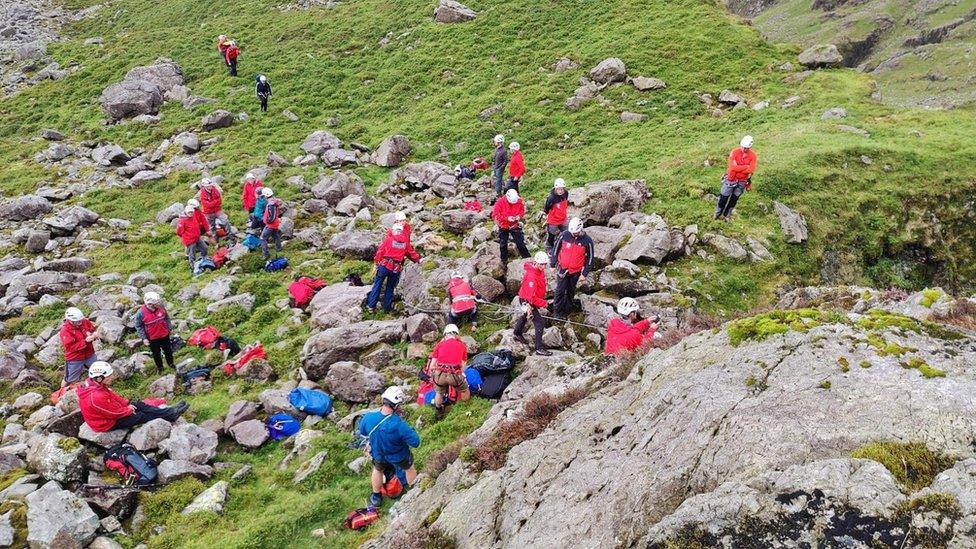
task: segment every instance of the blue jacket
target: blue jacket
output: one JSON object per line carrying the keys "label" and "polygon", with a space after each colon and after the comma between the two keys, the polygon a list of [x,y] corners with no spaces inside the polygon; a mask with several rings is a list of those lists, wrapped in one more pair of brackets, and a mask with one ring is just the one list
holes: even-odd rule
{"label": "blue jacket", "polygon": [[397,463],[407,460],[410,456],[410,447],[417,448],[420,443],[420,438],[417,432],[396,414],[384,421],[385,416],[379,409],[365,414],[359,424],[359,434],[369,437],[372,457],[374,461],[390,463]]}
{"label": "blue jacket", "polygon": [[263,196],[259,196],[256,201],[254,210],[253,214],[258,220],[263,219],[263,215],[268,203],[268,199]]}

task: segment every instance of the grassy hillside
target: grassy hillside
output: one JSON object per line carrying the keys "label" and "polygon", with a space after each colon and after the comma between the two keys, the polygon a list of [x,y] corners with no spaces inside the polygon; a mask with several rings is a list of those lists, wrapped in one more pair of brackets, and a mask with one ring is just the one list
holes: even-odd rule
{"label": "grassy hillside", "polygon": [[[32,155],[48,146],[36,137],[42,128],[59,128],[73,141],[102,140],[148,150],[178,132],[199,127],[201,116],[217,108],[248,112],[250,120],[206,135],[221,139],[202,156],[225,163],[215,171],[228,179],[231,196],[248,167],[264,164],[270,150],[292,159],[304,137],[336,117],[334,133],[344,141],[374,145],[392,133],[410,136],[418,159],[436,159],[443,145],[451,165],[488,152],[490,137],[499,132],[521,143],[530,170],[523,188],[539,204],[555,177],[564,177],[573,188],[598,179],[645,178],[654,197],[646,207],[675,225],[698,224],[701,231],[768,240],[777,261],[755,265],[687,258],[665,269],[709,312],[724,314],[769,302],[779,286],[820,282],[825,257],[833,264],[827,281],[917,288],[933,283],[970,291],[974,281],[972,205],[976,175],[973,110],[934,112],[892,109],[869,100],[874,85],[866,76],[845,70],[819,72],[802,78],[775,68],[795,58],[796,49],[775,47],[710,2],[649,0],[467,2],[481,14],[474,23],[440,26],[431,21],[434,0],[347,0],[334,9],[283,12],[264,1],[227,2],[112,0],[93,17],[68,29],[68,39],[48,49],[62,65],[77,63],[82,67],[63,82],[49,81],[0,101],[0,188],[7,197],[64,179],[33,162]],[[341,519],[368,492],[366,476],[352,474],[344,465],[357,454],[343,449],[346,438],[330,426],[316,447],[329,449],[327,464],[306,488],[295,489],[276,465],[286,452],[273,444],[252,454],[234,451],[220,459],[254,464],[254,475],[233,487],[224,516],[184,518],[178,512],[201,487],[192,481],[175,484],[148,498],[149,522],[166,525],[160,536],[145,527],[124,543],[148,541],[151,547],[355,547],[363,536],[338,530]],[[189,197],[187,185],[197,176],[183,173],[133,189],[100,189],[77,200],[104,216],[132,220],[129,243],[93,252],[94,274],[151,270],[170,296],[191,282],[176,236],[152,220],[160,209]],[[284,326],[290,314],[277,308],[289,274],[263,274],[256,256],[245,259],[234,292],[251,291],[257,298],[254,312],[232,309],[207,317],[202,299],[189,304],[196,318],[225,327],[240,341],[263,340],[271,349],[271,361],[283,376],[294,369],[309,326]],[[161,55],[182,64],[192,91],[217,102],[191,110],[167,102],[159,125],[105,125],[97,98],[103,88]],[[739,215],[729,226],[710,219],[726,154],[745,132],[755,135],[760,164],[754,192],[740,200]],[[668,89],[644,94],[622,85],[606,90],[607,106],[592,102],[576,113],[562,105],[589,68],[611,55],[624,59],[629,73],[666,79]],[[424,428],[420,463],[436,449],[479,425],[488,407],[482,402],[458,407],[446,421]],[[302,270],[337,282],[349,269],[366,274],[370,265],[310,252],[294,241],[285,250],[294,265],[313,260]],[[222,414],[233,399],[254,397],[263,388],[240,386],[232,397],[224,380],[211,393],[190,399],[197,421]],[[807,216],[811,241],[800,247],[784,244],[771,201],[780,200]],[[696,96],[729,88],[769,109],[741,109],[713,118]],[[63,308],[57,305],[33,310],[7,324],[11,332],[35,334],[58,321]],[[240,79],[228,78],[214,50],[214,38],[224,32],[241,43]],[[301,197],[284,179],[300,173],[313,182],[319,168],[275,168],[267,182],[287,200]],[[259,113],[252,86],[255,72],[267,74],[275,89],[269,113]],[[840,106],[850,113],[843,123],[869,131],[870,139],[846,132],[819,117],[825,109]],[[556,73],[545,68],[564,55],[581,64],[579,70]],[[387,178],[387,171],[373,168],[358,170],[371,187]],[[625,110],[647,114],[645,123],[621,124],[618,114]],[[477,113],[498,103],[502,113],[480,121]],[[480,342],[500,325],[487,323],[477,332]],[[124,388],[135,394],[148,380],[131,380]],[[299,115],[295,124],[280,115],[284,107]],[[104,48],[83,43],[95,35],[104,38]],[[801,98],[791,109],[779,105],[794,94]],[[326,528],[327,538],[310,537],[314,528]],[[71,7],[90,6],[89,0],[69,0]],[[299,228],[316,218],[298,217]],[[391,32],[388,47],[378,45]]]}

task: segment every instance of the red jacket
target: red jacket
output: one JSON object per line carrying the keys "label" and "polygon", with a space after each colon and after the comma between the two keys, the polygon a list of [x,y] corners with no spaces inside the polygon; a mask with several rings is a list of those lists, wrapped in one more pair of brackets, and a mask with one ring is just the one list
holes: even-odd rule
{"label": "red jacket", "polygon": [[239,48],[236,46],[228,46],[225,51],[225,59],[228,64],[233,60],[237,58],[239,54]]}
{"label": "red jacket", "polygon": [[555,191],[551,191],[544,206],[544,210],[547,215],[547,224],[561,226],[567,223],[568,215],[568,192],[565,192],[561,195],[556,194]]}
{"label": "red jacket", "polygon": [[208,187],[202,187],[199,192],[199,200],[204,214],[214,214],[219,213],[222,209],[222,192],[215,184]]}
{"label": "red jacket", "polygon": [[755,171],[757,164],[757,156],[755,152],[750,149],[744,149],[740,147],[731,150],[728,161],[728,169],[726,175],[726,179],[731,182],[745,182]]}
{"label": "red jacket", "polygon": [[85,318],[80,321],[79,326],[75,326],[69,321],[65,320],[62,325],[59,336],[62,344],[66,361],[74,361],[85,360],[93,355],[95,352],[93,343],[85,341],[85,338],[96,331],[95,327],[89,319]]}
{"label": "red jacket", "polygon": [[157,305],[155,311],[150,310],[147,305],[142,305],[140,309],[141,316],[137,315],[136,322],[137,331],[147,339],[152,341],[167,338],[170,334],[169,322],[166,310],[162,306]]}
{"label": "red jacket", "polygon": [[449,371],[455,373],[460,373],[468,359],[467,349],[465,343],[458,338],[444,338],[436,344],[431,354],[438,364],[437,369],[444,371]]}
{"label": "red jacket", "polygon": [[476,308],[475,293],[468,282],[458,278],[452,278],[449,283],[448,291],[451,302],[450,308],[452,313],[457,314],[463,313],[472,310]]}
{"label": "red jacket", "polygon": [[210,233],[210,228],[209,223],[206,218],[206,217],[200,208],[196,208],[194,211],[194,217],[205,233]]}
{"label": "red jacket", "polygon": [[184,215],[179,218],[176,229],[176,234],[180,236],[181,241],[184,246],[189,246],[199,241],[205,230],[196,217],[196,215]]}
{"label": "red jacket", "polygon": [[225,55],[226,51],[229,46],[229,40],[218,40],[217,44],[217,48],[219,52],[220,52],[222,56]]}
{"label": "red jacket", "polygon": [[548,306],[546,299],[547,285],[545,271],[530,260],[525,262],[524,267],[525,273],[518,294],[518,296],[521,300],[539,308],[544,308]]}
{"label": "red jacket", "polygon": [[406,233],[395,235],[391,233],[386,236],[374,256],[374,263],[382,266],[394,272],[400,272],[406,257],[416,263],[420,261],[420,256],[413,248]]}
{"label": "red jacket", "polygon": [[266,228],[275,230],[280,229],[282,209],[283,204],[281,200],[276,198],[271,198],[264,210],[263,218],[263,222]]}
{"label": "red jacket", "polygon": [[651,326],[651,321],[647,319],[641,320],[634,324],[617,316],[609,322],[604,353],[609,356],[637,350],[647,342],[653,340],[655,331]]}
{"label": "red jacket", "polygon": [[255,206],[257,198],[257,190],[263,187],[263,181],[259,180],[255,180],[254,182],[245,182],[242,191],[242,201],[244,210],[249,211],[253,210]]}
{"label": "red jacket", "polygon": [[512,154],[509,165],[509,173],[512,178],[521,179],[526,170],[525,167],[524,156],[519,149]]}
{"label": "red jacket", "polygon": [[556,251],[550,263],[553,267],[557,266],[571,274],[581,273],[584,277],[589,275],[594,255],[594,244],[591,238],[584,232],[577,237],[568,231],[562,232],[554,247]]}
{"label": "red jacket", "polygon": [[[522,219],[525,215],[525,206],[523,201],[520,197],[517,202],[513,204],[509,203],[505,196],[501,196],[496,202],[492,211],[492,217],[496,222],[499,228],[505,230],[515,229],[519,228]],[[508,217],[515,217],[516,221],[509,221]]]}
{"label": "red jacket", "polygon": [[129,400],[113,391],[103,384],[88,379],[76,388],[81,413],[84,420],[94,432],[106,432],[112,430],[117,420],[132,415],[133,411],[129,407]]}
{"label": "red jacket", "polygon": [[[403,233],[406,237],[409,242],[411,236],[412,228],[409,222],[401,222],[403,229]],[[387,236],[393,235],[391,227],[387,231]]]}

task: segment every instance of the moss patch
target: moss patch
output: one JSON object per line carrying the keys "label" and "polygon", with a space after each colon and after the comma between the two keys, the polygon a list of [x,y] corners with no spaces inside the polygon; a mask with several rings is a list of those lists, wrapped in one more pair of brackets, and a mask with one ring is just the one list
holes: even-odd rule
{"label": "moss patch", "polygon": [[840,357],[837,361],[839,365],[842,372],[846,373],[850,371],[850,365],[849,360],[845,357]]}
{"label": "moss patch", "polygon": [[930,307],[941,298],[944,294],[940,291],[935,289],[927,289],[922,291],[922,296],[921,304],[925,307]]}
{"label": "moss patch", "polygon": [[911,492],[918,490],[931,484],[935,476],[952,465],[953,459],[937,454],[919,442],[908,443],[890,442],[875,442],[863,446],[857,449],[851,454],[853,458],[870,459],[882,464],[892,473],[894,477]]}
{"label": "moss patch", "polygon": [[762,341],[773,335],[786,333],[790,330],[804,332],[822,324],[844,322],[844,317],[840,313],[832,312],[826,312],[814,309],[799,309],[787,311],[775,311],[733,321],[728,324],[726,328],[731,344],[736,347],[744,340]]}
{"label": "moss patch", "polygon": [[820,382],[818,386],[820,389],[827,390],[831,389],[831,383],[829,380],[825,380],[821,382]]}
{"label": "moss patch", "polygon": [[873,309],[858,321],[858,325],[863,328],[869,330],[883,330],[895,328],[913,332],[920,332],[920,326],[919,322],[907,316],[877,309]]}
{"label": "moss patch", "polygon": [[923,377],[927,378],[946,377],[946,372],[945,371],[930,365],[924,360],[918,357],[911,357],[909,360],[901,363],[901,367],[908,369],[916,369],[921,373]]}
{"label": "moss patch", "polygon": [[895,514],[895,518],[908,517],[912,515],[929,512],[935,512],[941,515],[957,519],[961,517],[962,511],[960,506],[956,497],[950,494],[939,492],[935,492],[915,497],[901,503],[896,507]]}
{"label": "moss patch", "polygon": [[868,344],[875,349],[878,356],[892,356],[899,357],[910,352],[915,352],[917,349],[899,344],[894,342],[888,342],[881,334],[873,333],[868,336]]}
{"label": "moss patch", "polygon": [[863,369],[868,369],[872,366],[871,362],[867,360],[864,360],[859,363],[859,366]]}

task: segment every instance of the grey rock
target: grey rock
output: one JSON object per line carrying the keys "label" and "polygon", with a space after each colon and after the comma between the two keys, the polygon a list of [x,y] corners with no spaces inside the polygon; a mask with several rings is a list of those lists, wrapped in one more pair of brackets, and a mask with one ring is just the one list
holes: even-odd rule
{"label": "grey rock", "polygon": [[671,251],[671,243],[672,237],[666,223],[661,217],[655,214],[650,216],[634,229],[627,243],[621,247],[614,257],[632,262],[649,261],[655,264],[660,264]]}
{"label": "grey rock", "polygon": [[210,131],[216,129],[229,127],[234,123],[235,119],[234,115],[230,112],[222,109],[219,109],[204,116],[201,121],[201,126],[204,131]]}
{"label": "grey rock", "polygon": [[158,482],[161,484],[167,484],[183,478],[192,477],[203,479],[210,478],[214,472],[212,467],[195,463],[187,460],[180,460],[166,459],[161,462],[158,467]]}
{"label": "grey rock", "polygon": [[854,127],[849,125],[839,124],[835,127],[839,130],[847,133],[851,133],[862,137],[869,138],[870,134],[869,132],[860,128]]}
{"label": "grey rock", "polygon": [[169,223],[180,216],[183,212],[185,205],[181,203],[176,202],[158,213],[156,216],[156,222],[163,224]]}
{"label": "grey rock", "polygon": [[359,165],[359,159],[355,152],[339,148],[333,148],[323,152],[321,156],[322,161],[328,166],[334,168],[339,168],[344,166],[355,165]]}
{"label": "grey rock", "polygon": [[271,415],[284,412],[299,418],[304,418],[306,414],[297,410],[290,404],[289,397],[289,391],[278,389],[267,389],[258,396],[265,414]]}
{"label": "grey rock", "polygon": [[614,180],[591,183],[580,189],[574,189],[570,196],[570,204],[579,209],[579,216],[588,225],[604,225],[616,214],[626,211],[637,211],[651,197],[645,180]]}
{"label": "grey rock", "polygon": [[324,379],[325,384],[329,387],[330,393],[337,398],[348,402],[365,403],[369,402],[376,396],[382,393],[385,388],[385,382],[383,376],[377,372],[354,362],[342,361],[332,365]]}
{"label": "grey rock", "polygon": [[229,432],[231,428],[239,423],[257,418],[258,404],[244,400],[234,401],[229,407],[224,420],[224,430]]}
{"label": "grey rock", "polygon": [[46,231],[30,230],[24,244],[27,251],[31,253],[40,253],[44,251],[50,239],[50,232]]}
{"label": "grey rock", "polygon": [[370,290],[370,286],[354,286],[345,282],[341,282],[324,287],[318,291],[309,304],[308,311],[311,317],[310,321],[315,328],[326,329],[357,322],[361,320],[363,314],[362,303]]}
{"label": "grey rock", "polygon": [[236,442],[244,447],[252,449],[260,447],[269,437],[268,429],[262,421],[254,419],[250,419],[236,424],[228,430]]}
{"label": "grey rock", "polygon": [[718,98],[719,103],[731,106],[737,105],[741,103],[745,103],[745,99],[741,96],[731,91],[726,89],[721,92]]}
{"label": "grey rock", "polygon": [[201,142],[197,134],[190,132],[182,132],[173,139],[174,143],[180,146],[182,151],[187,154],[193,154],[197,152],[201,149]]}
{"label": "grey rock", "polygon": [[821,115],[821,119],[825,120],[840,119],[846,118],[848,113],[845,108],[838,107],[834,107],[827,110]]}
{"label": "grey rock", "polygon": [[331,328],[311,336],[303,346],[302,358],[305,369],[311,379],[323,379],[333,364],[340,361],[357,360],[360,353],[368,348],[380,343],[397,343],[404,334],[404,322],[395,320],[386,321],[367,321]]}
{"label": "grey rock", "polygon": [[61,489],[57,482],[51,481],[26,497],[28,507],[27,511],[28,543],[32,548],[40,549],[66,547],[70,542],[82,548],[93,540],[99,526],[99,516],[82,500],[70,492]]}
{"label": "grey rock", "polygon": [[376,231],[372,231],[350,230],[333,235],[329,242],[329,248],[338,255],[342,257],[359,259],[368,261],[372,260],[380,243],[384,236],[382,232]]}
{"label": "grey rock", "polygon": [[254,306],[255,300],[254,296],[249,293],[242,293],[211,303],[207,305],[207,312],[212,313],[228,307],[240,307],[248,311],[252,310]]}
{"label": "grey rock", "polygon": [[199,296],[211,302],[218,302],[228,297],[231,293],[231,287],[236,279],[232,276],[220,276],[207,283],[200,291]]}
{"label": "grey rock", "polygon": [[78,432],[78,439],[90,442],[107,449],[120,443],[126,438],[127,430],[123,429],[118,429],[105,432],[96,432],[91,429],[87,423],[83,423]]}
{"label": "grey rock", "polygon": [[126,80],[109,86],[103,90],[99,100],[104,111],[114,120],[146,114],[157,114],[163,102],[162,90],[157,85],[145,80]]}
{"label": "grey rock", "polygon": [[341,148],[342,144],[340,140],[334,135],[327,131],[319,130],[309,135],[301,144],[301,148],[306,154],[310,154],[318,156],[330,149]]}
{"label": "grey rock", "polygon": [[104,536],[97,536],[88,547],[88,549],[124,549],[122,545],[111,538]]}
{"label": "grey rock", "polygon": [[101,486],[89,485],[83,485],[76,491],[76,495],[84,500],[87,504],[98,512],[124,519],[130,516],[134,510],[137,503],[140,490],[136,488],[124,488],[113,486],[107,489]]}
{"label": "grey rock", "polygon": [[148,392],[152,395],[161,397],[165,397],[173,395],[176,389],[176,376],[173,374],[166,374],[152,382],[148,388]]}
{"label": "grey rock", "polygon": [[200,494],[180,512],[184,515],[203,512],[219,514],[223,512],[223,508],[227,498],[229,485],[228,481],[218,481]]}
{"label": "grey rock", "polygon": [[59,131],[54,129],[45,129],[41,131],[41,137],[47,140],[52,141],[61,141],[65,139],[65,135]]}
{"label": "grey rock", "polygon": [[444,229],[455,234],[464,235],[480,223],[486,219],[485,214],[462,209],[453,209],[442,212],[440,218]]}
{"label": "grey rock", "polygon": [[215,433],[190,423],[173,424],[170,436],[159,444],[160,450],[165,451],[172,460],[183,460],[202,465],[213,459],[215,455],[218,442],[218,438]]}
{"label": "grey rock", "polygon": [[391,173],[388,184],[391,188],[400,188],[411,192],[429,189],[442,198],[455,196],[456,192],[456,178],[452,168],[440,163],[429,161],[409,164]]}
{"label": "grey rock", "polygon": [[53,205],[46,199],[40,196],[30,194],[20,196],[5,200],[0,205],[0,220],[7,221],[26,221],[36,219],[52,211]]}
{"label": "grey rock", "polygon": [[828,68],[839,67],[843,65],[843,58],[836,45],[830,44],[818,44],[810,47],[799,54],[799,61],[801,65],[810,68]]}
{"label": "grey rock", "polygon": [[438,335],[439,329],[437,323],[426,313],[417,313],[407,318],[405,323],[407,335],[410,341],[415,343],[422,342],[428,334]]}
{"label": "grey rock", "polygon": [[635,88],[640,91],[651,91],[666,88],[666,82],[657,78],[639,76],[633,78],[632,82]]}
{"label": "grey rock", "polygon": [[91,155],[92,159],[98,164],[104,166],[119,166],[123,165],[130,160],[130,156],[120,146],[113,144],[107,144],[93,149]]}
{"label": "grey rock", "polygon": [[712,248],[721,255],[737,261],[745,261],[749,258],[748,251],[738,242],[721,234],[705,233],[702,238],[703,242]]}
{"label": "grey rock", "polygon": [[320,469],[328,455],[327,451],[323,450],[318,453],[310,459],[302,463],[296,471],[293,477],[293,484],[299,484],[303,482]]}
{"label": "grey rock", "polygon": [[805,242],[808,237],[808,231],[805,218],[800,214],[778,201],[774,201],[774,209],[779,219],[781,229],[784,234],[786,241],[793,244],[797,244]]}
{"label": "grey rock", "polygon": [[328,205],[334,207],[338,205],[341,200],[348,196],[354,195],[362,197],[365,203],[370,203],[363,181],[355,173],[341,172],[336,172],[329,175],[322,174],[314,187],[310,190],[316,199],[324,200]]}
{"label": "grey rock", "polygon": [[401,165],[404,161],[412,152],[412,147],[407,137],[402,135],[393,135],[380,143],[373,155],[373,163],[382,167],[396,167]]}
{"label": "grey rock", "polygon": [[155,85],[164,93],[169,92],[185,84],[182,68],[171,60],[167,58],[159,58],[151,65],[136,67],[130,70],[125,76],[125,80],[143,80],[151,83]]}
{"label": "grey rock", "polygon": [[172,424],[164,419],[158,418],[134,428],[129,437],[128,442],[139,451],[148,451],[157,449],[162,441],[168,439],[172,430]]}
{"label": "grey rock", "polygon": [[621,122],[628,123],[637,123],[645,121],[648,117],[644,114],[625,111],[620,113],[620,118]]}
{"label": "grey rock", "polygon": [[478,14],[475,11],[455,0],[440,0],[438,5],[434,12],[434,20],[439,23],[459,23],[474,20]]}
{"label": "grey rock", "polygon": [[76,439],[53,433],[46,436],[36,436],[29,441],[26,460],[31,469],[47,479],[62,482],[70,482],[82,480],[87,462],[87,456],[83,447]]}
{"label": "grey rock", "polygon": [[590,70],[590,78],[595,82],[602,84],[606,84],[616,82],[622,82],[626,80],[626,67],[623,61],[618,58],[609,58],[602,61]]}

